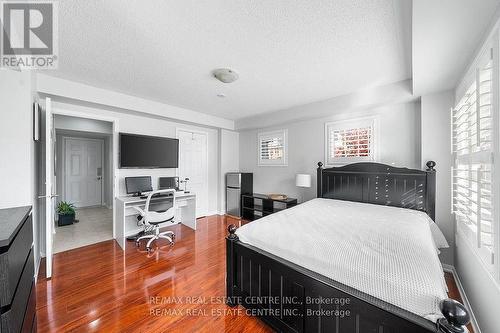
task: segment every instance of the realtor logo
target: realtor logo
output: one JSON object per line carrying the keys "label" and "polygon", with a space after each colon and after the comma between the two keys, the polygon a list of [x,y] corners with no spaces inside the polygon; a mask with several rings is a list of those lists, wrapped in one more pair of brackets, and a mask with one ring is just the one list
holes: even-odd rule
{"label": "realtor logo", "polygon": [[57,69],[57,3],[44,1],[37,2],[17,1],[0,1],[1,7],[1,20],[2,24],[1,43],[0,66],[6,68]]}

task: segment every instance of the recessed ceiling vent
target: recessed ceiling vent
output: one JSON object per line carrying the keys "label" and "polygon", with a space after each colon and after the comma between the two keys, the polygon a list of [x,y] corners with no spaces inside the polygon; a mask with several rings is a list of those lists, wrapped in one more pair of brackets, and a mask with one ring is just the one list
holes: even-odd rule
{"label": "recessed ceiling vent", "polygon": [[237,80],[239,76],[236,72],[231,69],[225,68],[218,68],[220,69],[216,69],[212,72],[214,77],[216,78],[220,81],[224,83],[231,83]]}

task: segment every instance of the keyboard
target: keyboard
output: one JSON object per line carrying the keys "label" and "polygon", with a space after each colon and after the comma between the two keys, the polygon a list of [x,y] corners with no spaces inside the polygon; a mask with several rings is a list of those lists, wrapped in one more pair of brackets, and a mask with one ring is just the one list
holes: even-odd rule
{"label": "keyboard", "polygon": [[[157,194],[159,195],[155,195],[151,198],[156,198],[169,197],[173,197],[173,195],[171,194]],[[140,199],[146,199],[149,197],[146,195],[144,196],[140,196]]]}

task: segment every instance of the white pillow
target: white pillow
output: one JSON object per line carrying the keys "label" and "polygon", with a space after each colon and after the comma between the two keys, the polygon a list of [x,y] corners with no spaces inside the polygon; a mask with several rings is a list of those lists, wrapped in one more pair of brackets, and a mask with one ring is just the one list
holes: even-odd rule
{"label": "white pillow", "polygon": [[450,247],[445,237],[439,228],[436,223],[431,220],[430,222],[429,220],[429,225],[432,235],[435,244],[438,249],[441,248],[446,248]]}

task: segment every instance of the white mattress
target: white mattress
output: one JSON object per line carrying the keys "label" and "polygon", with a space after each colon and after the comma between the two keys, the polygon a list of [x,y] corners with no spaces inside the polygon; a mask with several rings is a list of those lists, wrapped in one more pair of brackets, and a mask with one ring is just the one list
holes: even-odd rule
{"label": "white mattress", "polygon": [[413,210],[330,199],[315,199],[305,203],[260,219],[239,228],[236,233],[241,241],[254,246],[306,268],[402,308],[433,321],[442,316],[439,310],[439,301],[447,297],[447,290],[443,271],[437,253],[430,226],[433,222],[425,213]]}

